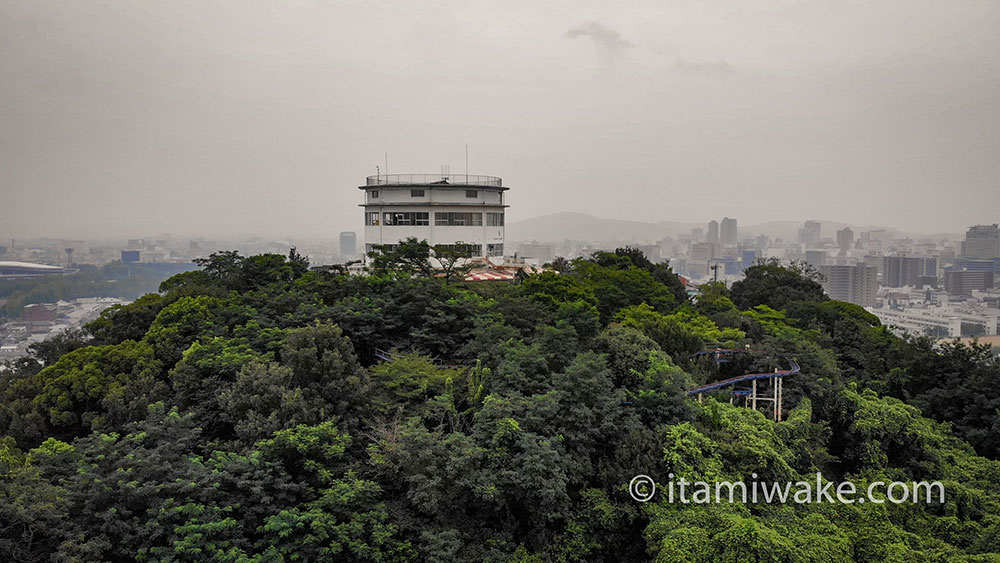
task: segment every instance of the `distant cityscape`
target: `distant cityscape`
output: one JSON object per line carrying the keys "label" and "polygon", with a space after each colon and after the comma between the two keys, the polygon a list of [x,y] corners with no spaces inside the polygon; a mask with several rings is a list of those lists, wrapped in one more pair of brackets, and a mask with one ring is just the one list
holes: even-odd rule
{"label": "distant cityscape", "polygon": [[695,285],[714,280],[729,284],[742,278],[743,271],[761,259],[803,262],[822,275],[824,289],[831,298],[861,305],[898,333],[906,332],[942,338],[963,337],[997,337],[1000,312],[1000,289],[994,284],[1000,275],[1000,229],[997,224],[970,226],[964,236],[925,238],[900,235],[887,229],[855,230],[848,226],[836,228],[815,220],[804,221],[793,239],[766,235],[741,236],[737,219],[724,216],[721,221],[711,220],[703,227],[692,227],[689,232],[652,241],[621,240],[616,243],[595,244],[581,241],[513,243],[514,254],[530,262],[546,263],[556,256],[576,257],[620,245],[634,245],[653,261],[668,260],[675,271]]}
{"label": "distant cityscape", "polygon": [[[507,240],[505,245],[502,208],[498,208],[499,236],[487,245],[493,261],[541,266],[561,257],[569,259],[623,246],[634,246],[655,262],[667,261],[694,288],[705,282],[718,281],[728,285],[741,278],[744,270],[763,258],[806,263],[822,276],[824,288],[831,298],[859,304],[896,331],[942,338],[971,337],[997,338],[1000,313],[1000,290],[994,282],[1000,277],[1000,229],[997,224],[971,225],[963,235],[929,237],[907,236],[885,228],[860,229],[814,220],[803,221],[794,236],[783,233],[741,232],[737,218],[727,217],[656,239],[632,237],[615,240]],[[16,239],[0,246],[0,279],[71,274],[83,265],[126,264],[186,264],[222,249],[235,249],[244,254],[287,253],[290,247],[309,257],[313,265],[340,264],[363,259],[364,250],[355,231],[343,231],[336,239],[270,240],[251,238],[240,240],[213,240],[202,238],[177,238],[167,235],[115,241]],[[23,324],[0,327],[1,355],[10,355],[22,348],[48,327],[79,327],[78,315],[70,312],[74,307],[89,307],[94,310],[119,302],[107,301],[38,304],[57,313],[68,325],[52,320],[7,319],[8,323]],[[507,226],[507,239],[518,236],[519,223]]]}

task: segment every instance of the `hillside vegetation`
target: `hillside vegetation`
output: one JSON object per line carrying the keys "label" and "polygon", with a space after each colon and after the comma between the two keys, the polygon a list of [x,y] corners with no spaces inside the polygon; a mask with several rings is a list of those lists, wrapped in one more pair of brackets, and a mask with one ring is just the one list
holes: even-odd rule
{"label": "hillside vegetation", "polygon": [[[732,289],[710,284],[693,304],[673,272],[628,248],[560,265],[562,272],[531,276],[518,284],[461,284],[415,274],[401,263],[366,277],[310,269],[302,256],[215,254],[197,271],[178,274],[129,306],[111,308],[79,334],[36,345],[33,356],[11,365],[0,383],[0,555],[3,561],[632,561],[697,562],[1000,561],[1000,369],[985,347],[899,339],[858,306],[826,299],[810,272],[773,263],[756,264]],[[639,473],[665,483],[671,473],[692,480],[814,481],[818,471],[831,481],[942,481],[947,492],[944,504],[670,504],[663,494],[644,504],[629,497],[628,482]],[[720,396],[697,403],[684,390],[700,383],[786,367],[793,358],[802,371],[784,381],[785,420],[778,422]],[[722,365],[692,353],[715,345],[751,350]],[[394,361],[380,362],[375,349],[390,351]]]}

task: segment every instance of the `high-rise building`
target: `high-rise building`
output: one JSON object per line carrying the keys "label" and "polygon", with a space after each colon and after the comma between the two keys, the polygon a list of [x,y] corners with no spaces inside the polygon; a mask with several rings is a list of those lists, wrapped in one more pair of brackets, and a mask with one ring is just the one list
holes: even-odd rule
{"label": "high-rise building", "polygon": [[837,243],[840,250],[840,256],[845,256],[854,242],[854,232],[848,227],[846,227],[837,231]]}
{"label": "high-rise building", "polygon": [[706,241],[710,243],[716,244],[720,242],[719,235],[719,222],[713,220],[708,223],[707,239]]}
{"label": "high-rise building", "polygon": [[462,244],[475,257],[504,256],[504,213],[507,206],[504,202],[504,192],[508,190],[499,177],[461,174],[453,175],[444,171],[440,174],[385,174],[367,177],[366,185],[358,187],[364,191],[365,253],[371,251],[375,245],[394,245],[410,237],[428,241],[431,246]]}
{"label": "high-rise building", "polygon": [[921,287],[921,276],[936,275],[936,258],[897,256],[884,256],[883,261],[883,285],[887,287],[901,287],[906,286]]}
{"label": "high-rise building", "polygon": [[854,303],[863,306],[874,306],[878,287],[877,274],[877,268],[863,264],[855,265],[825,265],[820,267],[820,272],[824,277],[823,286],[825,291],[832,299]]}
{"label": "high-rise building", "polygon": [[517,246],[517,257],[522,259],[535,261],[538,265],[542,265],[551,262],[553,258],[553,250],[551,245],[537,243],[537,241],[532,243],[523,243]]}
{"label": "high-rise building", "polygon": [[721,223],[720,230],[720,242],[723,244],[736,244],[738,241],[738,230],[737,219],[734,218],[724,217]]}
{"label": "high-rise building", "polygon": [[1000,256],[1000,227],[995,223],[991,225],[976,225],[969,228],[966,235],[966,238],[962,245],[964,257],[968,259],[991,260]]}
{"label": "high-rise building", "polygon": [[990,270],[954,270],[945,270],[945,291],[950,295],[971,295],[974,290],[983,291],[994,287],[994,272]]}
{"label": "high-rise building", "polygon": [[806,245],[817,244],[821,239],[821,222],[809,220],[805,222],[802,229],[799,231],[800,242]]}
{"label": "high-rise building", "polygon": [[929,277],[937,277],[938,271],[938,257],[924,257],[923,261],[924,260],[922,276]]}
{"label": "high-rise building", "polygon": [[708,242],[691,244],[690,259],[694,261],[707,261],[713,258],[719,258],[722,254],[720,245]]}
{"label": "high-rise building", "polygon": [[355,232],[341,232],[339,236],[340,246],[340,256],[346,258],[355,257],[357,254],[357,236]]}
{"label": "high-rise building", "polygon": [[806,250],[805,255],[805,262],[812,266],[818,268],[826,263],[826,252],[823,250]]}

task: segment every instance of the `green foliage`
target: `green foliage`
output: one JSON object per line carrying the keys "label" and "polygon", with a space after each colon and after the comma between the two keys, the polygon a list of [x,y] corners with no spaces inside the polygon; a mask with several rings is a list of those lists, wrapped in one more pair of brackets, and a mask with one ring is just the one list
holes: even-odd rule
{"label": "green foliage", "polygon": [[775,309],[781,309],[796,301],[824,301],[826,298],[819,280],[819,274],[808,265],[803,263],[784,266],[776,259],[766,261],[762,260],[743,271],[745,278],[734,283],[731,289],[731,299],[740,310],[749,309],[759,305],[766,305]]}
{"label": "green foliage", "polygon": [[[684,358],[701,349],[705,344],[703,338],[694,330],[678,321],[676,317],[660,313],[644,303],[636,306],[628,307],[622,310],[616,315],[615,320],[625,326],[641,331],[654,341],[664,351],[674,358]],[[703,335],[708,334],[715,337],[714,324],[707,324],[703,322],[700,331]]]}
{"label": "green foliage", "polygon": [[370,260],[369,268],[376,275],[396,274],[404,276],[419,275],[425,277],[433,276],[433,267],[430,262],[431,248],[426,240],[419,240],[414,237],[410,237],[394,245],[374,245],[374,249],[367,254]]}
{"label": "green foliage", "polygon": [[432,397],[444,392],[447,381],[454,379],[458,376],[458,370],[439,368],[429,357],[413,354],[397,356],[393,361],[380,364],[371,369],[371,392],[367,397],[371,402],[372,411],[382,416],[392,416],[399,413],[414,414]]}
{"label": "green foliage", "polygon": [[601,316],[602,321],[607,322],[619,311],[625,307],[643,304],[658,312],[665,313],[670,311],[678,301],[668,286],[655,280],[650,272],[632,265],[629,260],[624,268],[620,262],[614,267],[604,267],[595,262],[579,259],[574,262],[572,275],[581,279],[593,288],[593,293],[597,300],[597,308]]}
{"label": "green foliage", "polygon": [[[427,245],[411,240],[400,249],[382,249],[369,276],[349,276],[335,269],[307,271],[308,261],[296,253],[247,257],[225,251],[200,262],[203,269],[169,278],[155,294],[107,311],[85,329],[33,347],[33,357],[7,364],[0,381],[0,559],[15,561],[286,561],[779,561],[783,562],[980,561],[1000,559],[1000,406],[997,363],[986,347],[896,338],[860,307],[825,299],[810,270],[760,263],[732,288],[706,283],[693,303],[667,264],[653,264],[631,247],[559,264],[557,272],[529,276],[518,284],[463,284],[431,267]],[[682,505],[663,498],[669,478],[786,481],[814,479],[817,471],[832,481],[942,480],[946,501],[927,504],[754,504]],[[728,401],[724,390],[695,402],[687,393],[696,384],[787,367],[793,357],[802,371],[785,379],[783,422]],[[660,483],[657,499],[641,505],[628,497],[627,483],[642,472]],[[723,364],[692,353],[720,345],[741,350]],[[394,350],[389,362],[376,359],[374,349]]]}
{"label": "green foliage", "polygon": [[158,357],[169,365],[173,365],[181,359],[182,352],[200,336],[221,334],[224,329],[215,323],[223,303],[217,298],[208,296],[182,297],[159,311],[145,335],[144,340],[154,348]]}

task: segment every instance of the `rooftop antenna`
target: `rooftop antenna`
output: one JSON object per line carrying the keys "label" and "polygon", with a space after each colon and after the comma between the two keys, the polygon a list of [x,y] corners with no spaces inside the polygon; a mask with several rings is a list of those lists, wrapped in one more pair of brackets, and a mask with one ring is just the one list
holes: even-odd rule
{"label": "rooftop antenna", "polygon": [[466,180],[468,180],[469,171],[468,158],[468,144],[466,141],[465,146],[465,156]]}
{"label": "rooftop antenna", "polygon": [[387,152],[385,152],[384,157],[385,160],[384,160],[386,172],[388,176],[388,161]]}

